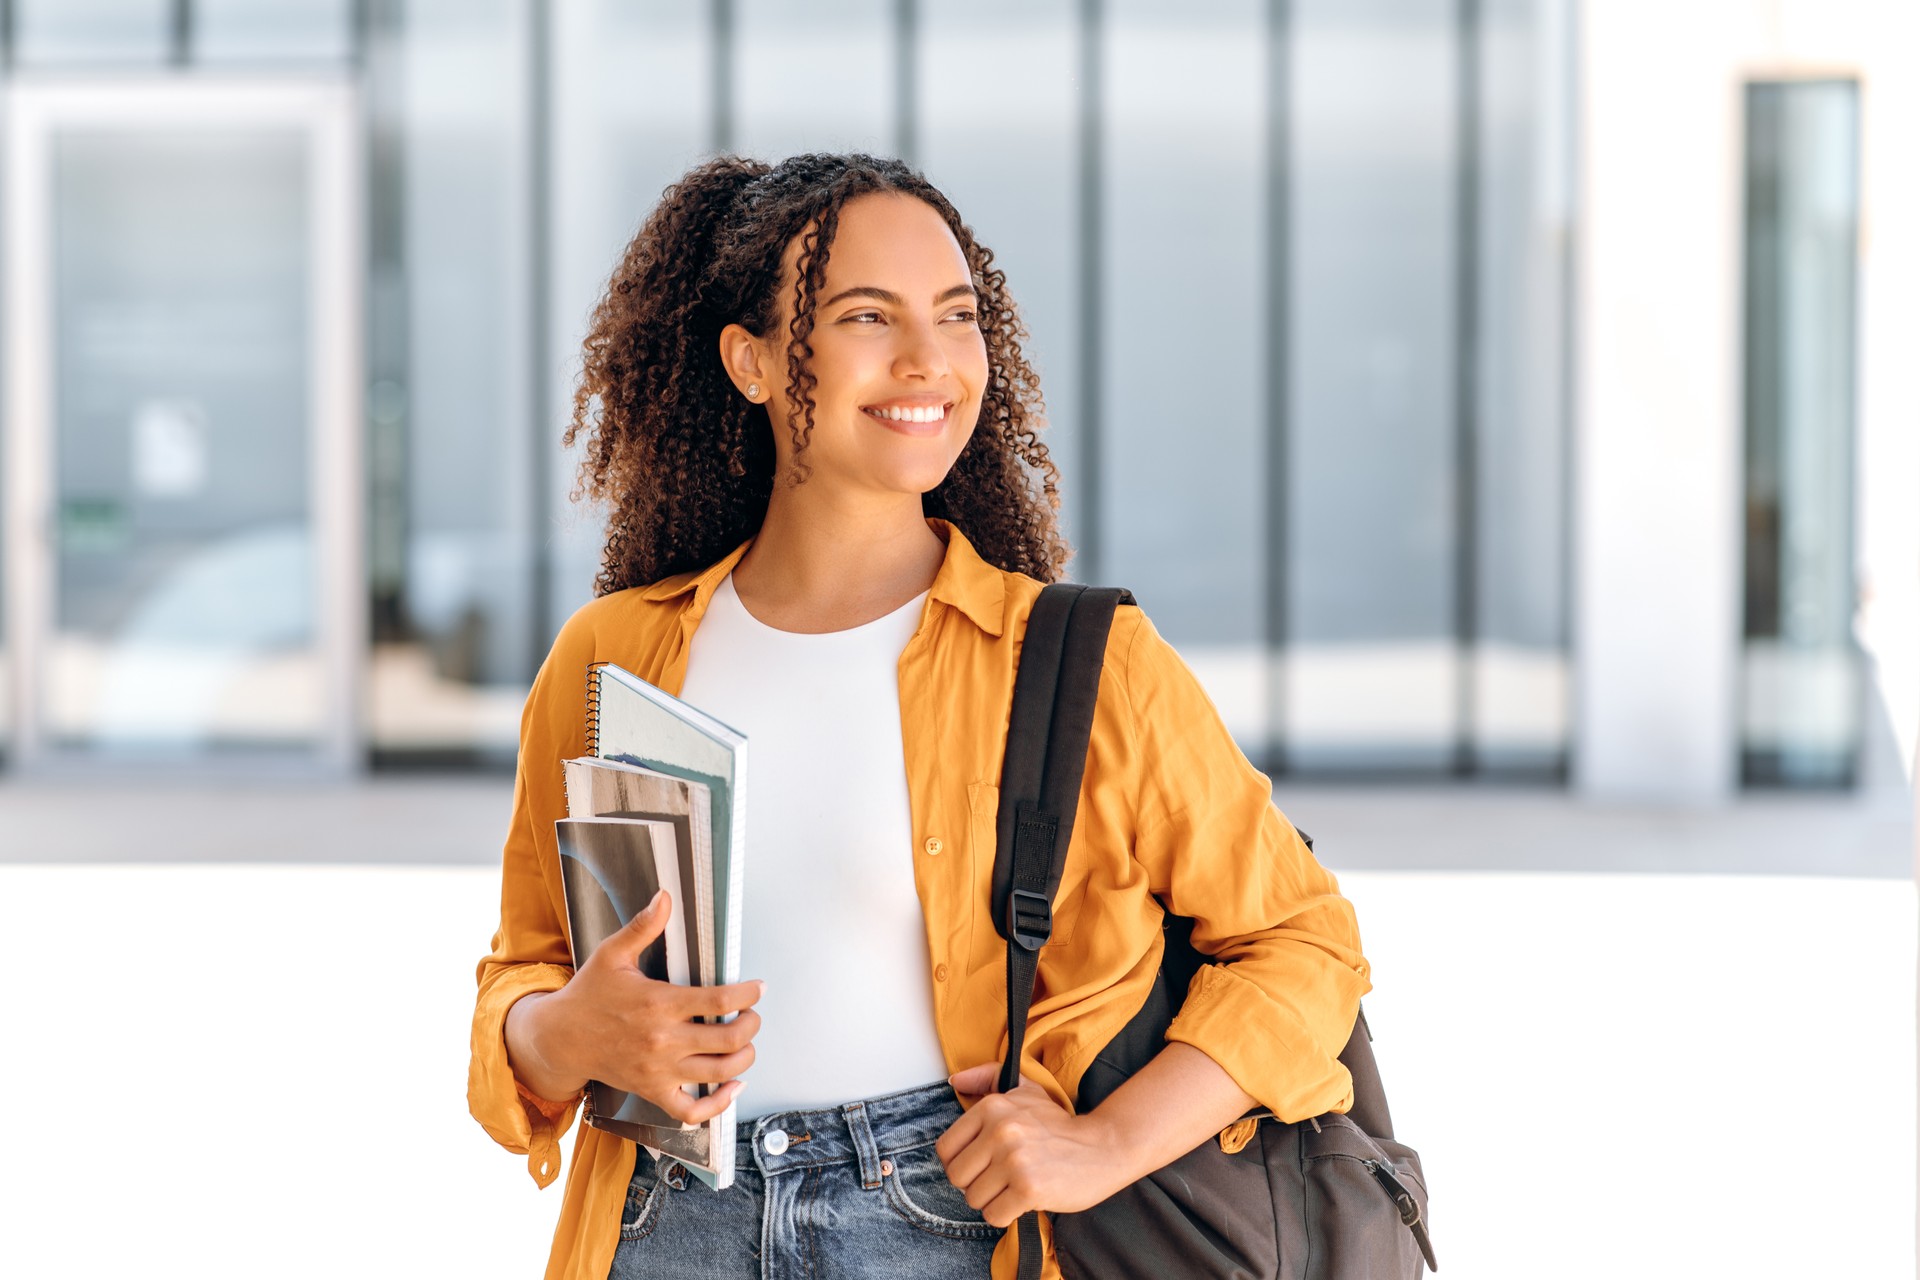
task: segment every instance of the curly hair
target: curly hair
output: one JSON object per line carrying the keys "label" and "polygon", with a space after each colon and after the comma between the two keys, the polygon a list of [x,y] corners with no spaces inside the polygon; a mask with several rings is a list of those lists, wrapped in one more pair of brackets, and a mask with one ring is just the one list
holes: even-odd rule
{"label": "curly hair", "polygon": [[1038,378],[1022,352],[1026,333],[1001,272],[944,195],[903,161],[857,154],[798,154],[775,165],[724,155],[697,166],[669,187],[628,246],[590,320],[565,446],[587,437],[572,500],[586,496],[609,507],[606,541],[595,589],[599,596],[711,564],[761,528],[772,491],[776,458],[768,407],[741,398],[722,365],[718,338],[729,322],[764,338],[778,322],[781,266],[786,248],[803,233],[789,324],[787,426],[796,449],[791,483],[803,483],[810,469],[802,459],[815,423],[809,337],[842,207],[856,195],[894,191],[920,199],[941,214],[965,255],[980,300],[977,310],[990,364],[977,428],[941,483],[922,497],[923,513],[952,521],[990,564],[1050,582],[1059,578],[1070,552],[1057,527],[1059,473],[1037,433],[1045,419]]}

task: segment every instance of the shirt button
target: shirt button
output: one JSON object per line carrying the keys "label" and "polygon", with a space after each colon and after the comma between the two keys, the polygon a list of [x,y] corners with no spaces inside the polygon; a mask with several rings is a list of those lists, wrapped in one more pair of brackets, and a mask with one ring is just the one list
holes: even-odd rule
{"label": "shirt button", "polygon": [[774,1129],[767,1132],[763,1137],[763,1147],[768,1154],[778,1156],[784,1153],[789,1148],[789,1137],[785,1131],[780,1129]]}
{"label": "shirt button", "polygon": [[935,980],[939,982],[944,982],[948,979],[949,971],[947,964],[942,963],[937,965],[934,971]]}
{"label": "shirt button", "polygon": [[938,856],[943,850],[943,842],[937,837],[928,837],[924,843],[925,852],[931,856]]}

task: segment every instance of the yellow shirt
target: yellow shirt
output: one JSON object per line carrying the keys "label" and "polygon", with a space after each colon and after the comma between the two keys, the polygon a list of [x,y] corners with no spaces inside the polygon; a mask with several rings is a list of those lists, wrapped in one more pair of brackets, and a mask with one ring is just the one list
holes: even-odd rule
{"label": "yellow shirt", "polygon": [[[1143,1004],[1161,956],[1160,902],[1195,921],[1193,943],[1220,963],[1201,969],[1167,1036],[1199,1048],[1284,1121],[1351,1106],[1351,1078],[1337,1059],[1370,981],[1351,906],[1272,802],[1270,781],[1246,760],[1191,671],[1138,608],[1119,609],[1109,638],[1083,784],[1048,945],[1042,950],[1022,1069],[1069,1108],[1084,1068]],[[1004,945],[989,914],[999,774],[1024,621],[1043,584],[987,564],[951,523],[928,519],[948,548],[898,667],[903,744],[914,836],[910,850],[931,961],[933,1017],[949,1071],[1003,1058],[1006,1038]],[[559,1174],[559,1142],[577,1114],[577,1097],[555,1123],[520,1096],[507,1058],[503,1023],[515,999],[562,986],[572,973],[553,821],[565,815],[562,761],[585,753],[585,687],[589,664],[610,660],[675,695],[684,681],[690,641],[711,598],[750,542],[708,568],[596,598],[568,619],[537,674],[523,713],[513,809],[503,855],[501,924],[479,968],[469,1083],[469,1110],[499,1144],[525,1155],[541,1188]],[[634,1146],[583,1124],[575,1140],[547,1280],[602,1280],[613,1261]],[[1010,1230],[993,1258],[995,1280],[1013,1280],[1016,1247]]]}

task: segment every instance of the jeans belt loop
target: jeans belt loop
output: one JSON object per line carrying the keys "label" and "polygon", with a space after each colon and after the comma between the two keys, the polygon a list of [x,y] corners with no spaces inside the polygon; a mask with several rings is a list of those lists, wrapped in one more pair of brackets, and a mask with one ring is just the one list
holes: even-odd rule
{"label": "jeans belt loop", "polygon": [[860,1102],[846,1104],[842,1108],[857,1157],[863,1186],[866,1190],[875,1190],[881,1186],[880,1159],[875,1136],[864,1104]]}

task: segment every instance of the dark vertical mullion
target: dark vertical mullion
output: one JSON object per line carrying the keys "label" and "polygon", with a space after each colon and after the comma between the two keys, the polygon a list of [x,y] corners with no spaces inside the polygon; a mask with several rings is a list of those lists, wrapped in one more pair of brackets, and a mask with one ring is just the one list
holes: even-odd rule
{"label": "dark vertical mullion", "polygon": [[169,63],[176,67],[186,67],[191,60],[192,34],[192,0],[173,0],[170,13],[170,32]]}
{"label": "dark vertical mullion", "polygon": [[552,26],[551,0],[533,0],[528,11],[528,130],[526,159],[528,178],[528,240],[529,420],[535,426],[535,444],[529,466],[534,527],[531,532],[530,589],[533,603],[528,615],[534,628],[530,653],[543,656],[555,633],[551,620],[553,571],[545,531],[551,527],[554,456],[559,444],[550,430],[553,384],[549,348],[551,275],[549,257],[551,240]]}
{"label": "dark vertical mullion", "polygon": [[357,69],[365,65],[369,26],[371,21],[370,8],[372,0],[350,0],[349,11],[349,35],[350,45],[348,57],[349,63]]}
{"label": "dark vertical mullion", "polygon": [[[1846,264],[1845,298],[1839,323],[1846,359],[1842,476],[1857,477],[1860,452],[1859,399],[1860,244],[1863,209],[1861,186],[1861,113],[1859,80],[1843,80],[1850,101],[1847,122],[1849,171],[1846,177],[1848,214],[1846,246],[1842,259]],[[1846,752],[1840,786],[1859,787],[1866,746],[1866,710],[1870,676],[1865,652],[1849,623],[1840,622],[1855,688],[1856,719]],[[1857,523],[1854,519],[1859,492],[1858,480],[1850,480],[1845,489],[1841,528],[1844,599],[1838,603],[1838,618],[1849,618],[1865,584],[1861,581]]]}
{"label": "dark vertical mullion", "polygon": [[1078,487],[1081,498],[1080,542],[1074,576],[1081,582],[1098,582],[1103,569],[1102,347],[1103,175],[1102,155],[1103,17],[1101,0],[1080,0],[1078,30],[1079,87],[1077,145],[1079,245],[1078,255],[1080,447]]}
{"label": "dark vertical mullion", "polygon": [[1476,767],[1476,666],[1479,625],[1478,449],[1479,381],[1479,215],[1481,95],[1479,0],[1458,0],[1456,15],[1456,153],[1454,393],[1455,483],[1454,487],[1456,690],[1456,718],[1452,770],[1458,776],[1470,775]]}
{"label": "dark vertical mullion", "polygon": [[[365,132],[368,296],[365,311],[369,457],[366,573],[371,600],[369,642],[377,644],[418,639],[408,619],[406,557],[411,511],[407,495],[411,395],[405,229],[405,164],[400,48],[401,0],[360,0],[355,11],[355,38],[363,71],[361,100]],[[377,767],[382,749],[376,741],[369,749]]]}
{"label": "dark vertical mullion", "polygon": [[1264,749],[1268,773],[1281,773],[1287,768],[1286,701],[1284,657],[1288,652],[1289,618],[1290,336],[1290,213],[1291,145],[1290,0],[1268,0],[1266,39],[1266,215],[1264,223],[1266,263],[1265,300],[1266,351],[1264,392],[1267,409],[1266,516],[1264,572],[1268,735]]}
{"label": "dark vertical mullion", "polygon": [[[1860,291],[1859,272],[1862,211],[1859,81],[1843,80],[1850,101],[1847,126],[1849,135],[1848,212],[1847,241],[1842,260],[1848,264],[1845,274],[1845,297],[1839,322],[1848,371],[1844,383],[1842,476],[1857,477],[1860,452],[1858,396]],[[1864,763],[1868,674],[1866,654],[1849,624],[1841,622],[1851,671],[1856,687],[1856,719],[1841,769],[1839,786],[1860,787]],[[1859,489],[1858,480],[1848,481],[1840,537],[1844,548],[1840,563],[1847,567],[1840,587],[1843,599],[1836,604],[1839,618],[1848,618],[1861,592],[1858,528],[1854,518]]]}
{"label": "dark vertical mullion", "polygon": [[895,155],[909,164],[913,163],[918,144],[917,93],[917,66],[918,40],[916,0],[895,0],[894,41],[895,85]]}
{"label": "dark vertical mullion", "polygon": [[1574,104],[1581,102],[1577,10],[1565,21],[1561,51],[1562,139],[1566,188],[1561,194],[1565,218],[1560,261],[1560,476],[1560,645],[1568,663],[1565,736],[1560,756],[1559,779],[1565,784],[1573,779],[1575,728],[1581,713],[1572,672],[1576,566],[1572,523],[1575,506],[1574,454],[1576,445],[1577,369],[1578,214],[1581,192],[1576,150],[1579,143],[1578,114]]}
{"label": "dark vertical mullion", "polygon": [[710,12],[711,76],[711,150],[715,155],[730,152],[734,146],[733,75],[735,51],[733,0],[711,0]]}

